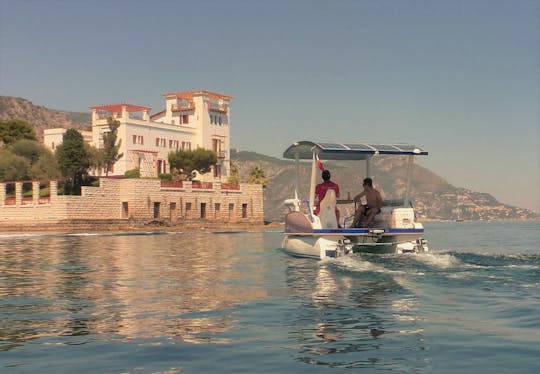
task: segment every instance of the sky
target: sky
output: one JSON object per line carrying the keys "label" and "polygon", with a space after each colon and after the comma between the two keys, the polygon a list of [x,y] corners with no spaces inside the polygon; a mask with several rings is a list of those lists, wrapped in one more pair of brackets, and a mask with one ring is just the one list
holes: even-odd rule
{"label": "sky", "polygon": [[231,146],[278,157],[291,144],[299,140],[413,143],[429,150],[430,156],[418,158],[418,162],[456,186],[493,194],[500,202],[540,211],[540,0],[229,0],[176,0],[0,0],[0,95],[22,97],[47,108],[88,113],[91,106],[124,102],[153,107],[151,113],[164,109],[163,93],[203,89],[234,96],[231,108]]}

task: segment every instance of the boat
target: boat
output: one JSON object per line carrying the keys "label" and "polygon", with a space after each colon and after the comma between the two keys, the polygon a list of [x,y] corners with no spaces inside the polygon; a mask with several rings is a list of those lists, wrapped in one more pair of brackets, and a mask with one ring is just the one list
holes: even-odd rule
{"label": "boat", "polygon": [[[417,146],[409,144],[382,144],[345,142],[347,143],[299,141],[289,146],[283,153],[283,158],[295,160],[296,175],[294,197],[284,201],[289,210],[285,217],[284,237],[282,243],[283,250],[292,256],[321,259],[342,257],[356,253],[422,253],[428,251],[427,241],[424,237],[424,226],[416,221],[414,209],[410,196],[410,179],[415,156],[429,155],[427,151]],[[328,189],[324,198],[320,203],[320,211],[318,215],[314,214],[315,190],[320,174],[322,162],[326,160],[335,161],[365,161],[365,176],[370,178],[371,170],[370,160],[378,155],[407,156],[406,183],[403,199],[385,201],[380,213],[375,216],[375,220],[367,227],[352,227],[354,215],[344,218],[342,222],[337,222],[335,207],[340,204],[355,204],[355,210],[358,203],[350,198],[339,200],[332,189]],[[308,198],[300,198],[300,160],[311,160],[311,175]],[[362,166],[362,162],[342,163],[347,165]]]}

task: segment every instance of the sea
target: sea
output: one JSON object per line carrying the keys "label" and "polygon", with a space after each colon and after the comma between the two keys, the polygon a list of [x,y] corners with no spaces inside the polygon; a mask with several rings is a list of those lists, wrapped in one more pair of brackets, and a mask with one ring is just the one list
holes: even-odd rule
{"label": "sea", "polygon": [[281,229],[245,231],[199,231],[160,233],[113,233],[42,234],[26,233],[0,235],[0,373],[334,373],[339,372],[394,373],[540,373],[540,222],[425,222],[430,251],[426,254],[386,255],[362,255],[323,261],[290,257],[280,249],[282,234]]}

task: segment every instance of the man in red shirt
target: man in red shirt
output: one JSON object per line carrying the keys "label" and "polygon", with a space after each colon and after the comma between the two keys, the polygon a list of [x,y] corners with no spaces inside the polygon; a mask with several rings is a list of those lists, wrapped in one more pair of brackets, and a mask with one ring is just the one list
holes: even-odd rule
{"label": "man in red shirt", "polygon": [[[316,202],[315,214],[318,215],[320,211],[320,203],[324,198],[328,189],[333,189],[335,192],[336,198],[339,198],[339,187],[335,182],[330,181],[331,175],[328,170],[323,170],[322,175],[323,183],[317,184],[315,191],[316,198]],[[339,211],[336,206],[336,217],[339,226],[339,219],[340,215]]]}

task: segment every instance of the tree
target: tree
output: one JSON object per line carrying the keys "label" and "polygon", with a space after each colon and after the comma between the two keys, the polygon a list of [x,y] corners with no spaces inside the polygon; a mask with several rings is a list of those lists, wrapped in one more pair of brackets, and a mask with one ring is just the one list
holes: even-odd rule
{"label": "tree", "polygon": [[90,165],[90,159],[84,143],[83,137],[76,129],[68,129],[64,135],[62,144],[57,147],[56,152],[56,156],[59,167],[62,174],[70,186],[70,191],[65,192],[78,193],[85,177],[87,176]]}
{"label": "tree", "polygon": [[93,170],[96,175],[101,176],[102,171],[105,167],[105,163],[104,159],[105,157],[103,149],[99,149],[85,142],[86,151],[89,157],[90,168]]}
{"label": "tree", "polygon": [[201,174],[205,174],[211,170],[211,166],[216,164],[217,160],[217,156],[215,152],[201,148],[197,148],[196,150],[180,150],[169,152],[168,158],[171,169],[181,175],[182,179],[186,179],[191,180],[193,171],[197,170]]}
{"label": "tree", "polygon": [[8,149],[11,152],[19,156],[27,158],[32,164],[36,163],[40,157],[50,152],[47,148],[37,141],[33,140],[25,139],[20,139],[9,146]]}
{"label": "tree", "polygon": [[0,141],[7,145],[14,143],[19,140],[23,139],[27,139],[36,141],[37,140],[34,128],[29,124],[25,121],[20,119],[14,119],[4,122],[0,120]]}
{"label": "tree", "polygon": [[32,164],[29,174],[30,178],[35,180],[56,179],[62,177],[55,157],[50,151],[46,153],[42,154],[36,162]]}
{"label": "tree", "polygon": [[[0,173],[6,181],[29,179],[45,179],[58,178],[60,174],[54,155],[40,143],[36,141],[26,139],[22,139],[5,147],[2,152],[3,164],[2,162]],[[17,171],[13,170],[16,167]]]}
{"label": "tree", "polygon": [[0,181],[11,181],[24,180],[29,179],[30,164],[29,160],[21,156],[16,155],[11,152],[7,150],[0,150]]}
{"label": "tree", "polygon": [[238,184],[240,183],[240,179],[239,168],[237,162],[231,161],[230,164],[230,175],[228,179],[228,183],[234,184]]}
{"label": "tree", "polygon": [[258,166],[253,166],[250,171],[249,176],[247,182],[251,184],[263,184],[263,185],[268,183],[268,179],[265,175],[265,173],[263,169]]}
{"label": "tree", "polygon": [[114,120],[111,116],[107,119],[110,131],[103,134],[103,164],[104,162],[106,176],[108,176],[108,172],[112,169],[112,167],[123,155],[121,152],[119,155],[119,151],[121,144],[121,139],[119,140],[117,145],[118,129],[121,123],[117,120]]}

